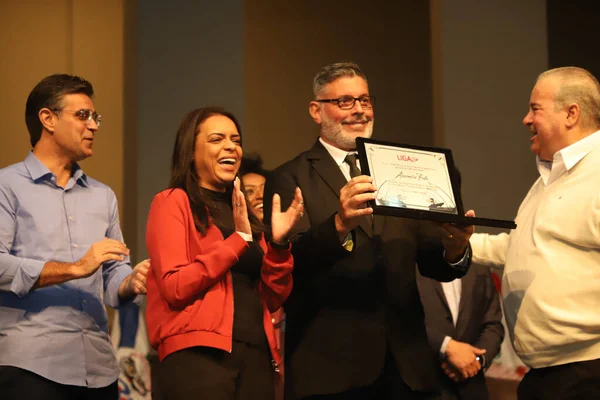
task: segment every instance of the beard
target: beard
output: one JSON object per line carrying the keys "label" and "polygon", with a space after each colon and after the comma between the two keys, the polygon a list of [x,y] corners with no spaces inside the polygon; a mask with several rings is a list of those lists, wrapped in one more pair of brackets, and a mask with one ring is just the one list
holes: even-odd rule
{"label": "beard", "polygon": [[374,121],[363,116],[361,119],[356,119],[352,121],[366,121],[367,124],[362,132],[348,132],[344,130],[344,124],[335,122],[323,114],[322,113],[321,134],[325,140],[327,142],[343,150],[350,151],[356,149],[356,138],[359,137],[370,138],[372,135]]}

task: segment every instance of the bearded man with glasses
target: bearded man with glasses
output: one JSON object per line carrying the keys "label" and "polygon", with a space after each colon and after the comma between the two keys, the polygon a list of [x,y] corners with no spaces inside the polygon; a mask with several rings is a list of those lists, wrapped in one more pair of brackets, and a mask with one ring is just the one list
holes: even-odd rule
{"label": "bearded man with glasses", "polygon": [[115,308],[130,303],[137,294],[146,292],[146,276],[149,264],[143,261],[132,270],[129,259],[129,250],[124,243],[120,227],[116,196],[109,187],[87,176],[77,162],[93,155],[93,145],[101,120],[92,102],[93,86],[80,77],[61,74],[46,77],[35,86],[27,100],[25,114],[32,150],[23,161],[0,170],[0,391],[3,399],[117,399],[119,370],[108,334],[108,324],[105,304]]}
{"label": "bearded man with glasses", "polygon": [[366,77],[357,64],[345,62],[324,66],[313,80],[314,100],[309,103],[309,112],[313,120],[320,125],[320,137],[312,148],[276,169],[267,179],[264,205],[265,221],[269,221],[273,193],[280,193],[282,206],[290,205],[296,185],[303,190],[305,214],[295,226],[291,240],[294,259],[294,289],[284,307],[288,313],[286,331],[286,399],[366,399],[428,399],[437,396],[437,360],[428,343],[422,307],[417,289],[415,262],[423,275],[442,281],[450,281],[465,274],[471,261],[467,243],[474,227],[461,228],[448,226],[443,229],[428,222],[375,215],[365,202],[375,199],[375,188],[370,177],[362,175],[356,161],[356,137],[371,137],[373,131],[375,98],[370,95]]}

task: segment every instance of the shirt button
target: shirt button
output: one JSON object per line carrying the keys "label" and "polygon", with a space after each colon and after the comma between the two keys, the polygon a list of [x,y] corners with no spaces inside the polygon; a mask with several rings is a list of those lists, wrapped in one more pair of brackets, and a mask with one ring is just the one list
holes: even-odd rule
{"label": "shirt button", "polygon": [[272,318],[271,321],[274,325],[276,321],[275,318]]}
{"label": "shirt button", "polygon": [[89,333],[88,332],[87,329],[84,329],[83,332],[85,334]]}
{"label": "shirt button", "polygon": [[68,216],[69,221],[70,220],[73,220],[73,217],[72,216]]}
{"label": "shirt button", "polygon": [[82,304],[87,304],[87,300],[82,300]]}
{"label": "shirt button", "polygon": [[79,246],[77,244],[73,244],[73,247],[76,248]]}

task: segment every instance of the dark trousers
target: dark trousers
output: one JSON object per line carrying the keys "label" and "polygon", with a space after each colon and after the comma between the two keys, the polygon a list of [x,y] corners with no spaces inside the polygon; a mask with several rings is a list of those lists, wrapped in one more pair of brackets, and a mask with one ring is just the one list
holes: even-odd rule
{"label": "dark trousers", "polygon": [[550,367],[536,369],[532,369],[525,375],[518,388],[518,400],[577,400],[600,399],[600,359],[587,361],[578,362]]}
{"label": "dark trousers", "polygon": [[399,374],[392,355],[388,353],[383,371],[376,381],[367,386],[340,393],[320,395],[315,395],[302,398],[302,400],[440,400],[440,393],[434,393],[418,392],[413,390],[405,384]]}
{"label": "dark trousers", "polygon": [[101,388],[91,388],[60,384],[42,377],[32,372],[12,366],[0,366],[0,396],[3,400],[30,399],[57,400],[116,400],[119,398],[117,381],[107,387]]}
{"label": "dark trousers", "polygon": [[167,356],[159,365],[158,378],[161,394],[161,400],[201,399],[206,400],[274,400],[274,375],[269,350],[242,343],[234,340],[231,353],[208,347],[197,347],[181,350]]}

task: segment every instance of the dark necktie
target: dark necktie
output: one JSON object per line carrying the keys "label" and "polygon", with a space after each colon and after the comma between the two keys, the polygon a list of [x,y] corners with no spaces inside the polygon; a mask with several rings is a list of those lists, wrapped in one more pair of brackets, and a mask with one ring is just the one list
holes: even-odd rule
{"label": "dark necktie", "polygon": [[353,153],[349,153],[345,158],[344,160],[350,167],[350,174],[351,178],[353,178],[362,174],[360,170],[357,166],[357,155]]}

